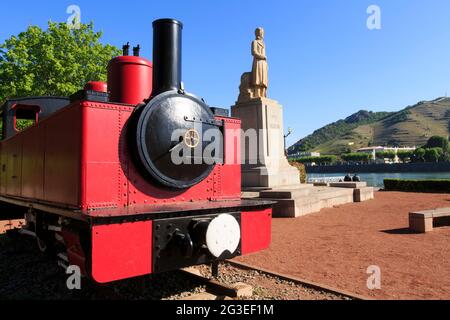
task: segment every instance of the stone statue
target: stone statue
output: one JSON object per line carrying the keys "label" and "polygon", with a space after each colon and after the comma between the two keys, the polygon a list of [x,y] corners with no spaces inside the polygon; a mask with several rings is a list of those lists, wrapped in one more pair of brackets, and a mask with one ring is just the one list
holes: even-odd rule
{"label": "stone statue", "polygon": [[252,44],[252,54],[254,58],[253,63],[252,74],[250,84],[253,90],[253,98],[267,97],[268,79],[268,66],[266,53],[264,39],[264,32],[263,28],[257,28],[255,32],[256,38]]}
{"label": "stone statue", "polygon": [[252,71],[242,74],[241,79],[241,83],[239,88],[240,94],[238,100],[240,102],[244,102],[256,98],[267,98],[268,78],[268,67],[264,39],[264,30],[261,28],[257,28],[255,32],[256,38],[252,43],[252,56],[254,57]]}
{"label": "stone statue", "polygon": [[[285,154],[283,108],[277,101],[267,98],[268,80],[268,66],[264,41],[264,31],[261,27],[255,30],[256,40],[252,41],[253,71],[243,73],[241,77],[240,92],[238,100],[231,108],[232,116],[241,120],[242,136],[241,150],[242,158],[242,186],[247,188],[263,189],[298,185],[300,178],[299,169],[291,167]],[[252,137],[246,137],[248,132],[257,133]]]}
{"label": "stone statue", "polygon": [[241,83],[239,88],[240,92],[239,96],[238,101],[243,102],[249,100],[253,98],[253,91],[251,87],[250,86],[250,81],[252,74],[249,72],[245,72],[241,77]]}

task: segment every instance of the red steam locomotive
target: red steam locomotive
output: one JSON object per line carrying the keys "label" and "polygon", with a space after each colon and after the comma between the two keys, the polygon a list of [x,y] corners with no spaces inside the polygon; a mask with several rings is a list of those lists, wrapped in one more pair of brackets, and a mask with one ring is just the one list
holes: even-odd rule
{"label": "red steam locomotive", "polygon": [[[56,255],[63,266],[77,265],[84,275],[99,283],[105,283],[138,276],[174,270],[188,266],[214,262],[267,249],[271,240],[271,202],[241,200],[240,133],[240,120],[229,117],[226,110],[211,108],[202,100],[185,92],[181,80],[181,41],[183,25],[177,20],[163,19],[154,22],[153,64],[139,56],[139,47],[135,48],[133,56],[128,56],[129,46],[124,46],[124,55],[113,59],[108,66],[108,83],[91,82],[71,97],[33,97],[8,100],[2,107],[3,139],[0,144],[0,219],[5,220],[25,215],[26,224],[22,232],[36,237],[39,249]],[[213,141],[218,148],[208,154],[209,143],[203,138],[203,133],[208,131],[219,133]],[[16,129],[18,118],[36,121],[34,125],[20,132]],[[181,163],[175,163],[173,154],[181,154]]]}

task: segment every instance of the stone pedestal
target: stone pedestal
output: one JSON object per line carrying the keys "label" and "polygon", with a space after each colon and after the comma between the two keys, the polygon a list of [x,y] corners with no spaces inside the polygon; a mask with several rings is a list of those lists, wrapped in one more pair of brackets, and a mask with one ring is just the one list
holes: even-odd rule
{"label": "stone pedestal", "polygon": [[283,119],[283,107],[276,101],[265,98],[258,98],[240,102],[231,108],[232,116],[242,120],[242,128],[244,132],[244,136],[241,141],[242,147],[243,162],[242,169],[242,186],[245,188],[274,188],[284,186],[296,185],[300,183],[300,175],[298,169],[290,166],[285,155]]}
{"label": "stone pedestal", "polygon": [[324,208],[331,208],[341,205],[356,202],[361,202],[370,200],[374,198],[374,189],[363,182],[358,183],[340,183],[333,186],[315,186],[311,184],[299,184],[291,186],[281,187],[256,193],[243,193],[243,198],[257,198],[276,202],[273,209],[273,217],[294,218],[321,211]]}

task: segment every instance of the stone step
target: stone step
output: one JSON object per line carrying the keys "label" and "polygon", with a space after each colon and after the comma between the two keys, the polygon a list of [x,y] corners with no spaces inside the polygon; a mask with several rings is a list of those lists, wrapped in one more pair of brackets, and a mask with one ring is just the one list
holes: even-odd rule
{"label": "stone step", "polygon": [[317,212],[324,208],[332,208],[332,207],[349,203],[353,203],[354,199],[354,192],[352,189],[338,188],[326,188],[322,187],[320,188],[314,188],[310,194],[306,196],[300,196],[289,199],[282,199],[278,198],[266,199],[264,200],[272,200],[278,203],[274,204],[273,215],[275,217],[292,217],[290,218],[298,217]]}
{"label": "stone step", "polygon": [[374,188],[372,187],[364,187],[366,188],[362,188],[354,189],[354,202],[362,202],[374,199]]}
{"label": "stone step", "polygon": [[335,183],[330,183],[329,185],[330,187],[347,188],[353,188],[351,189],[362,188],[367,187],[367,182],[339,182]]}
{"label": "stone step", "polygon": [[241,193],[241,197],[244,199],[250,199],[259,198],[260,194],[259,192],[250,192],[246,191],[248,192],[243,192]]}
{"label": "stone step", "polygon": [[311,188],[299,188],[301,189],[287,190],[282,190],[264,191],[260,193],[260,198],[267,199],[265,198],[276,199],[296,199],[296,198],[309,196],[311,194],[312,190]]}

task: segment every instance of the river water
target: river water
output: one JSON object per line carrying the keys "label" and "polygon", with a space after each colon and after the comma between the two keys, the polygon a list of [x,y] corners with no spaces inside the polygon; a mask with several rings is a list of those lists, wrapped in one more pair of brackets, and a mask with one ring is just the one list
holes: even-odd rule
{"label": "river water", "polygon": [[[434,173],[362,173],[357,175],[361,177],[361,180],[367,182],[369,186],[378,187],[384,187],[384,179],[390,179],[388,178],[397,179],[450,179],[450,172],[436,172]],[[307,174],[308,179],[320,178],[333,177],[343,177],[348,173],[338,173],[336,174],[331,173],[327,174]]]}

